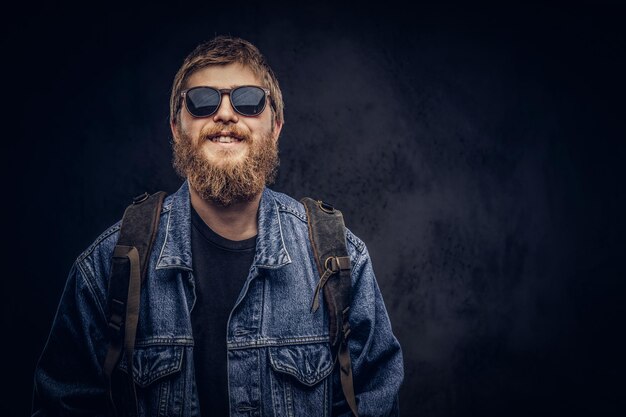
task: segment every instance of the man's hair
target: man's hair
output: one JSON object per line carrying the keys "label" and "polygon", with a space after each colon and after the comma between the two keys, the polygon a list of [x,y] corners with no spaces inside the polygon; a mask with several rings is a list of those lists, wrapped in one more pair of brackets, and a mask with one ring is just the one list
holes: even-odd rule
{"label": "man's hair", "polygon": [[221,35],[199,45],[186,57],[174,79],[170,101],[170,119],[178,124],[182,105],[180,94],[186,87],[187,80],[195,72],[203,68],[213,65],[224,65],[234,63],[239,63],[252,70],[255,75],[260,79],[264,87],[270,90],[269,99],[274,121],[282,124],[284,105],[280,88],[274,73],[257,47],[243,39],[230,36]]}

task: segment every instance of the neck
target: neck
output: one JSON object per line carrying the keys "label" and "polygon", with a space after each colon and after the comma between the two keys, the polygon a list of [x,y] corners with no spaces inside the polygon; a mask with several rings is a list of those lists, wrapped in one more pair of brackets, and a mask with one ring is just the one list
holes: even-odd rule
{"label": "neck", "polygon": [[262,191],[250,201],[246,202],[236,203],[228,207],[221,206],[209,201],[203,200],[197,192],[190,186],[190,191],[191,203],[193,207],[202,219],[214,232],[227,239],[236,241],[248,239],[258,234],[258,222],[257,215],[262,193]]}

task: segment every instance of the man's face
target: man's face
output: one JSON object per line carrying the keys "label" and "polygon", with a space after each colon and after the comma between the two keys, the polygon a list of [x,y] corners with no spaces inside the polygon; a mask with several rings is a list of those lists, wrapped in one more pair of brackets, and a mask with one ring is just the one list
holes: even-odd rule
{"label": "man's face", "polygon": [[[191,185],[203,199],[212,201],[224,206],[243,201],[248,201],[258,194],[272,176],[278,164],[277,145],[278,138],[282,126],[274,121],[269,102],[261,114],[251,117],[238,114],[232,107],[229,95],[223,95],[221,105],[215,113],[208,117],[196,118],[189,114],[183,104],[178,123],[172,122],[171,126],[174,139],[174,164],[179,174],[187,177]],[[238,63],[212,66],[201,69],[191,75],[188,79],[186,89],[198,86],[210,86],[218,89],[231,88],[243,85],[262,85],[260,81],[250,69]],[[219,139],[228,136],[232,139]]]}

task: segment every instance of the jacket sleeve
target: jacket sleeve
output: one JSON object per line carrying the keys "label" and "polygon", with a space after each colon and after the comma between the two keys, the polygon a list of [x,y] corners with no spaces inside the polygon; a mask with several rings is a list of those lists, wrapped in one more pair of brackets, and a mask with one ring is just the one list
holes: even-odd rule
{"label": "jacket sleeve", "polygon": [[106,326],[102,297],[97,298],[94,283],[86,280],[79,264],[75,263],[72,267],[56,313],[48,339],[35,371],[32,416],[98,416],[106,414],[106,393],[101,364],[107,345],[104,333]]}
{"label": "jacket sleeve", "polygon": [[[404,375],[403,361],[401,347],[393,332],[380,290],[376,281],[368,251],[365,247],[353,265],[352,276],[352,303],[350,313],[350,326],[352,331],[348,340],[352,365],[355,396],[360,417],[373,416],[398,416],[398,394]],[[352,416],[343,394],[337,365],[333,377],[333,416]]]}

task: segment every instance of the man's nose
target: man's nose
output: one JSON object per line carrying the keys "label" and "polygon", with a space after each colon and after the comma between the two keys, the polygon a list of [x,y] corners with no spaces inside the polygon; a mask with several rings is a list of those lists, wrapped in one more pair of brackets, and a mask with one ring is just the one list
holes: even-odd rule
{"label": "man's nose", "polygon": [[215,113],[213,118],[215,123],[219,121],[223,123],[229,123],[227,122],[236,123],[238,120],[238,115],[233,108],[228,94],[223,94],[220,106]]}

